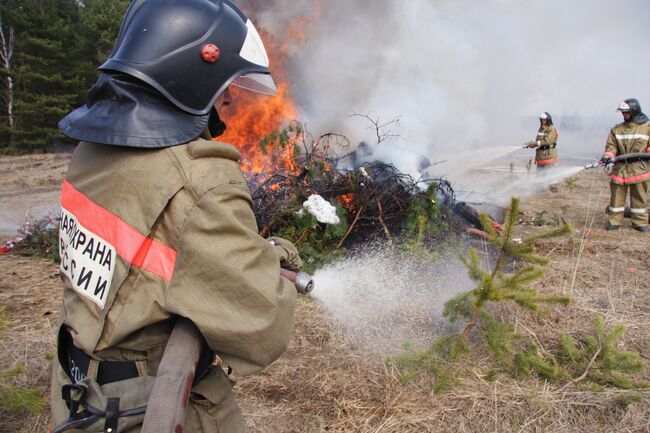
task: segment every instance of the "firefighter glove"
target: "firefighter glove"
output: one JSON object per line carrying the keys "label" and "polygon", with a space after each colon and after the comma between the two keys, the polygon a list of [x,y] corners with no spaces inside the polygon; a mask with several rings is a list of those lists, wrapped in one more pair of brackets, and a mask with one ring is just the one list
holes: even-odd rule
{"label": "firefighter glove", "polygon": [[267,239],[274,247],[274,249],[280,260],[280,263],[283,268],[296,272],[300,270],[302,266],[302,262],[296,247],[288,240],[278,237],[272,237]]}

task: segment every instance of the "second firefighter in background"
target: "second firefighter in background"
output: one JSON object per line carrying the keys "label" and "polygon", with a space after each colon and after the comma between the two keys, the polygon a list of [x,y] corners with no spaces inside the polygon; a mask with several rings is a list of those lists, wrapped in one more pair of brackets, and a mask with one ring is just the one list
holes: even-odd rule
{"label": "second firefighter in background", "polygon": [[[637,231],[646,232],[648,225],[648,181],[650,181],[650,166],[647,161],[639,159],[626,162],[615,162],[612,169],[610,184],[611,191],[607,230],[618,230],[623,222],[628,190],[632,225]],[[622,102],[617,109],[623,115],[623,122],[611,129],[603,156],[602,161],[607,164],[613,163],[615,157],[629,154],[650,152],[650,122],[648,118],[642,111],[639,101],[633,97]]]}
{"label": "second firefighter in background", "polygon": [[558,160],[558,154],[556,149],[558,137],[558,132],[553,123],[551,113],[545,112],[539,116],[540,126],[535,140],[527,142],[524,147],[536,149],[535,163],[539,169],[549,168],[554,166]]}

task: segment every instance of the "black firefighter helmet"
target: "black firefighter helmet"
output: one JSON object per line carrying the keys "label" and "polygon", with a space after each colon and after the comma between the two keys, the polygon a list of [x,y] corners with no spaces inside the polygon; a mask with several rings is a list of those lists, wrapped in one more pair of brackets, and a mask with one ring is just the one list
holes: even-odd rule
{"label": "black firefighter helmet", "polygon": [[124,17],[115,47],[106,62],[99,67],[102,74],[89,93],[86,105],[71,113],[59,123],[66,135],[77,139],[117,145],[152,148],[173,146],[195,139],[205,128],[217,97],[231,84],[261,93],[275,94],[276,90],[269,68],[269,60],[259,34],[252,23],[234,4],[227,0],[133,0]]}
{"label": "black firefighter helmet", "polygon": [[617,111],[624,112],[629,112],[632,117],[642,112],[641,107],[639,101],[635,98],[630,98],[624,100],[618,107]]}
{"label": "black firefighter helmet", "polygon": [[643,113],[641,108],[640,103],[637,98],[628,98],[623,101],[619,106],[617,110],[621,112],[626,112],[630,114],[630,120],[638,124],[642,124],[648,122],[648,117]]}
{"label": "black firefighter helmet", "polygon": [[540,121],[545,120],[546,120],[548,125],[553,125],[553,122],[551,114],[548,112],[542,112],[539,117]]}

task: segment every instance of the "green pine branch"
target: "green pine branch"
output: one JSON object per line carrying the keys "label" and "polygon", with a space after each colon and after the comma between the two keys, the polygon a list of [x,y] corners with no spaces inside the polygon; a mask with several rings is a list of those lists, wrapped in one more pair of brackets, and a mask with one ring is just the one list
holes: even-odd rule
{"label": "green pine branch", "polygon": [[[27,389],[18,388],[12,383],[12,379],[20,375],[24,374],[26,370],[24,364],[19,364],[11,368],[4,370],[0,370],[0,408],[4,409],[11,412],[16,412],[20,410],[25,409],[33,413],[37,413],[42,411],[44,407],[44,401],[40,390],[31,388]],[[6,312],[4,308],[0,307],[0,332],[6,327]]]}
{"label": "green pine branch", "polygon": [[593,333],[582,336],[578,341],[568,334],[561,334],[557,352],[557,357],[573,379],[562,388],[564,389],[584,381],[603,386],[613,386],[624,389],[641,388],[648,388],[650,384],[634,380],[631,375],[641,373],[645,370],[645,364],[638,353],[622,350],[618,346],[626,331],[625,326],[618,324],[608,331],[603,316],[595,316]]}

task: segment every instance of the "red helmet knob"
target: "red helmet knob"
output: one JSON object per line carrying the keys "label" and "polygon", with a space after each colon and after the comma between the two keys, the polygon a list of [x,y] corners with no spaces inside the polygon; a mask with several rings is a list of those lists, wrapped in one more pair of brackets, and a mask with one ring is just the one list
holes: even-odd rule
{"label": "red helmet knob", "polygon": [[216,45],[212,44],[207,44],[202,47],[201,54],[203,60],[208,63],[214,63],[219,59],[220,55],[220,49]]}

